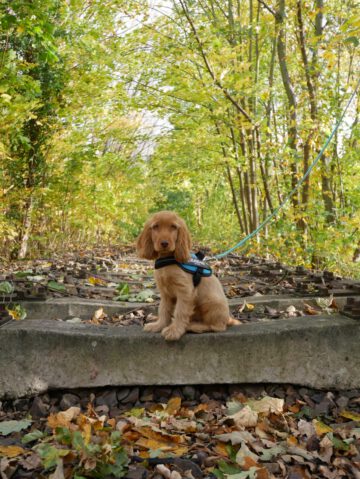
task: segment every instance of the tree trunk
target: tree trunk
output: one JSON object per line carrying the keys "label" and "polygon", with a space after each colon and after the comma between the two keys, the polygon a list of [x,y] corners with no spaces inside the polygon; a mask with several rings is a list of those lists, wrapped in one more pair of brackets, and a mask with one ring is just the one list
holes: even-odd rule
{"label": "tree trunk", "polygon": [[[298,181],[297,174],[297,144],[298,140],[297,123],[297,104],[288,69],[286,59],[285,32],[284,26],[285,12],[285,0],[279,0],[279,5],[275,17],[275,22],[278,34],[277,39],[277,51],[281,77],[288,101],[289,114],[288,137],[288,141],[293,157],[291,166],[292,176],[291,185],[294,189]],[[299,205],[299,197],[297,192],[292,197],[292,202],[294,209],[297,209]]]}
{"label": "tree trunk", "polygon": [[23,259],[26,257],[28,246],[28,240],[29,240],[32,223],[33,199],[32,192],[26,202],[24,215],[23,226],[20,238],[20,247],[18,255],[18,259]]}

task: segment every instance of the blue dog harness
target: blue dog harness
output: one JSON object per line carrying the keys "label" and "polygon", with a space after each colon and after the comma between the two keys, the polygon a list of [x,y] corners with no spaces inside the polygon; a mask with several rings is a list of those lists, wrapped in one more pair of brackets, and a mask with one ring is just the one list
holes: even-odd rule
{"label": "blue dog harness", "polygon": [[174,256],[159,258],[155,261],[155,269],[159,269],[165,267],[169,265],[177,265],[184,271],[188,273],[193,275],[193,281],[194,287],[198,286],[200,282],[202,277],[210,277],[212,274],[212,270],[208,264],[202,261],[204,257],[203,253],[199,252],[195,254],[191,254],[191,259],[185,263],[181,263],[176,260]]}

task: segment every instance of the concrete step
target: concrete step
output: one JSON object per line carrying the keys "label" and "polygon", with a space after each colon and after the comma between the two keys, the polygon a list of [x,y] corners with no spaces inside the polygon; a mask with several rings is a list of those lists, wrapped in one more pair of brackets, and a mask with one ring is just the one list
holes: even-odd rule
{"label": "concrete step", "polygon": [[360,387],[360,322],[340,315],[297,318],[264,323],[248,324],[230,328],[225,333],[187,334],[178,342],[167,344],[160,334],[144,333],[140,327],[96,326],[85,324],[72,324],[51,320],[11,321],[0,327],[0,397],[17,397],[42,392],[48,389],[135,385],[170,385],[226,383],[290,383],[319,388],[347,389]]}

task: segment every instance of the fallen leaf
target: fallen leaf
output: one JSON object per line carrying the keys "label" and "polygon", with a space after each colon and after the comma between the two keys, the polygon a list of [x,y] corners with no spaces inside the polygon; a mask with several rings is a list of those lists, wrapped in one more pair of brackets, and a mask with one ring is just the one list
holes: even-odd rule
{"label": "fallen leaf", "polygon": [[29,433],[24,435],[21,440],[22,444],[26,444],[34,441],[38,439],[41,439],[44,435],[44,433],[37,429],[35,429]]}
{"label": "fallen leaf", "polygon": [[284,404],[284,400],[282,399],[266,396],[259,400],[249,400],[247,403],[251,408],[254,411],[258,413],[268,414],[271,413],[279,414],[283,412]]}
{"label": "fallen leaf", "polygon": [[286,312],[287,312],[289,317],[293,317],[297,316],[296,308],[292,305],[287,308],[286,307]]}
{"label": "fallen leaf", "polygon": [[8,307],[6,309],[10,316],[15,320],[22,320],[26,318],[27,314],[26,310],[25,309],[22,305],[18,304]]}
{"label": "fallen leaf", "polygon": [[179,397],[174,397],[169,400],[165,410],[165,412],[169,414],[170,415],[175,415],[179,410],[181,406],[181,398]]}
{"label": "fallen leaf", "polygon": [[14,445],[9,445],[11,446],[0,446],[0,455],[5,456],[9,458],[12,458],[21,455],[21,454],[25,453],[25,449],[22,448],[22,447]]}
{"label": "fallen leaf", "polygon": [[69,427],[70,424],[72,420],[76,418],[80,413],[81,409],[78,407],[70,407],[68,410],[60,412],[56,414],[51,414],[48,418],[47,422],[48,426],[52,428],[53,429],[60,426],[65,427]]}
{"label": "fallen leaf", "polygon": [[27,429],[32,423],[32,421],[28,420],[24,420],[18,421],[14,420],[10,420],[8,421],[4,421],[0,423],[0,434],[5,436],[14,432],[18,432],[24,429]]}
{"label": "fallen leaf", "polygon": [[47,283],[47,285],[48,289],[52,291],[63,293],[67,292],[66,291],[66,287],[64,286],[65,285],[52,280]]}
{"label": "fallen leaf", "polygon": [[49,479],[65,479],[64,474],[63,463],[62,459],[59,459],[57,466],[54,472],[49,477]]}
{"label": "fallen leaf", "polygon": [[247,431],[233,431],[233,432],[225,434],[215,435],[215,438],[221,440],[219,441],[227,442],[231,442],[232,445],[235,445],[240,444],[244,442],[248,442],[255,441],[255,440],[254,436]]}
{"label": "fallen leaf", "polygon": [[255,427],[257,423],[258,419],[258,413],[251,408],[250,406],[246,405],[239,411],[235,414],[230,416],[229,417],[233,419],[236,426],[240,428],[247,427]]}
{"label": "fallen leaf", "polygon": [[227,414],[230,416],[235,414],[243,408],[243,404],[241,402],[237,401],[229,401],[226,403],[227,407]]}
{"label": "fallen leaf", "polygon": [[36,453],[32,453],[26,457],[20,459],[18,463],[26,470],[30,471],[36,469],[40,467],[42,463],[41,459]]}
{"label": "fallen leaf", "polygon": [[105,286],[107,285],[107,281],[104,281],[106,280],[93,276],[89,276],[87,280],[91,285],[96,286]]}
{"label": "fallen leaf", "polygon": [[313,422],[315,429],[317,435],[320,436],[320,437],[329,432],[333,432],[333,429],[320,421],[314,419]]}
{"label": "fallen leaf", "polygon": [[354,421],[360,421],[360,415],[359,413],[343,410],[345,411],[340,412],[340,416],[345,418],[350,419]]}
{"label": "fallen leaf", "polygon": [[251,451],[250,450],[247,445],[243,442],[241,446],[236,455],[236,463],[241,466],[241,468],[245,469],[247,470],[256,465],[259,459],[257,455]]}
{"label": "fallen leaf", "polygon": [[316,434],[315,424],[312,422],[301,419],[300,419],[298,423],[298,429],[299,433],[303,436],[310,437]]}
{"label": "fallen leaf", "polygon": [[229,457],[227,446],[223,443],[221,442],[215,445],[217,446],[214,447],[214,451],[221,456]]}
{"label": "fallen leaf", "polygon": [[286,452],[286,447],[280,444],[275,446],[268,449],[263,449],[261,453],[260,460],[264,462],[269,462],[274,458]]}
{"label": "fallen leaf", "polygon": [[316,315],[321,314],[321,311],[320,311],[316,309],[310,305],[306,303],[304,303],[304,312],[309,315]]}
{"label": "fallen leaf", "polygon": [[331,307],[332,304],[334,299],[333,295],[331,295],[327,298],[322,297],[316,298],[315,299],[316,303],[323,309],[327,309],[327,308]]}

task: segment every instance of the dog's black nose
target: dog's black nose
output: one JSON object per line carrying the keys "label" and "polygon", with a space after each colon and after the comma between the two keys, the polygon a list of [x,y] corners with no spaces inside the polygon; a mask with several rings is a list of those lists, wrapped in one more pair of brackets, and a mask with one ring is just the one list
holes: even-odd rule
{"label": "dog's black nose", "polygon": [[164,249],[165,248],[169,245],[169,242],[167,241],[161,241],[161,245]]}

